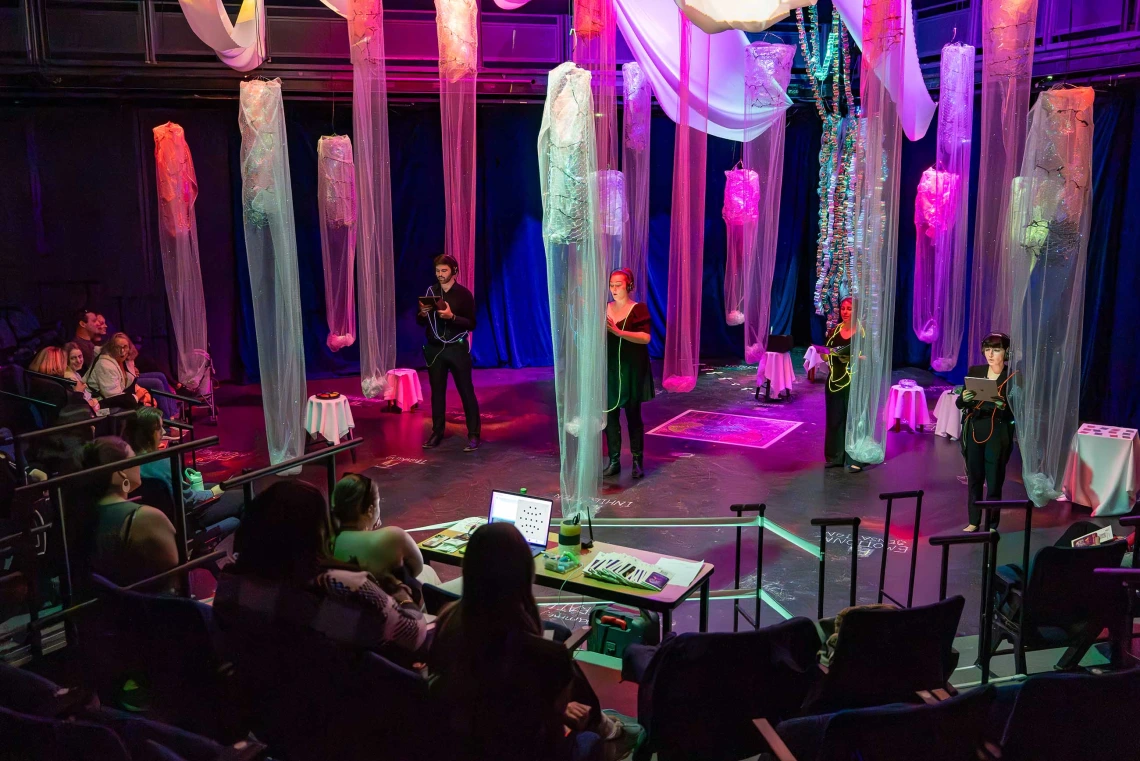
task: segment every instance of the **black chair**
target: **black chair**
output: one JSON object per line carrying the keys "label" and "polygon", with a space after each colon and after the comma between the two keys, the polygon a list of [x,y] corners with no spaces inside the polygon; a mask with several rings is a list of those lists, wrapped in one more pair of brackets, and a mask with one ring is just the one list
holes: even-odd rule
{"label": "black chair", "polygon": [[836,646],[825,674],[804,704],[804,713],[821,714],[848,708],[858,708],[920,701],[919,693],[943,690],[948,694],[954,694],[947,684],[958,660],[952,646],[964,604],[962,596],[954,596],[933,604],[903,609],[852,609],[845,612],[837,639]]}
{"label": "black chair", "polygon": [[172,596],[147,594],[122,589],[101,576],[92,575],[93,586],[101,599],[91,618],[79,624],[87,627],[88,641],[84,643],[91,672],[99,675],[100,687],[104,694],[114,690],[124,674],[139,673],[145,683],[150,716],[223,743],[231,743],[245,736],[248,730],[248,722],[229,663],[225,661],[219,649],[219,636],[211,607],[196,601]]}
{"label": "black chair", "polygon": [[781,723],[773,730],[762,722],[757,724],[773,748],[777,761],[911,761],[974,761],[983,745],[986,719],[995,694],[994,686],[986,686],[938,703],[918,705],[894,704],[886,706],[842,711],[832,714],[793,719]]}
{"label": "black chair", "polygon": [[1098,676],[1081,673],[1035,675],[1021,685],[1001,741],[1003,761],[1118,761],[1140,757],[1136,735],[1121,722],[1129,710],[1140,703],[1140,668]]}
{"label": "black chair", "polygon": [[0,754],[5,758],[41,761],[132,761],[132,757],[123,743],[112,730],[91,722],[39,717],[21,713],[0,707]]}
{"label": "black chair", "polygon": [[[1127,548],[1125,540],[1116,540],[1096,546],[1075,548],[1051,546],[1040,548],[1031,561],[1028,584],[1020,565],[1006,565],[999,567],[994,578],[995,600],[994,630],[992,639],[994,652],[1003,639],[1012,643],[1017,673],[1026,674],[1025,651],[1067,647],[1056,667],[1063,670],[1075,668],[1102,631],[1123,616],[1127,603],[1124,591],[1119,586],[1099,581],[1094,574],[1095,569],[1119,567]],[[1024,608],[1024,631],[1020,625],[1022,605]]]}
{"label": "black chair", "polygon": [[626,651],[622,676],[639,682],[638,721],[646,730],[646,741],[638,748],[636,759],[646,759],[656,751],[659,761],[738,759],[762,752],[766,746],[751,721],[761,716],[777,721],[795,714],[818,675],[817,655],[821,642],[813,621],[800,617],[754,631],[731,633],[685,633],[667,638],[659,647],[631,646]]}

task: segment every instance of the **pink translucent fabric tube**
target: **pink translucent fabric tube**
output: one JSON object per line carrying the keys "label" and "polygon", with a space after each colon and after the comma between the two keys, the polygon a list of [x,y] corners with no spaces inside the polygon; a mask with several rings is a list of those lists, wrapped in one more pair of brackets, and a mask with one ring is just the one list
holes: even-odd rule
{"label": "pink translucent fabric tube", "polygon": [[1016,418],[1025,489],[1030,499],[1039,507],[1060,496],[1071,443],[1078,427],[1087,250],[1092,214],[1091,201],[1094,91],[1088,87],[1057,88],[1040,94],[1029,116],[1029,125],[1020,175],[1013,181],[1006,280],[1011,283],[1011,369],[1015,374],[1009,398]]}
{"label": "pink translucent fabric tube", "polygon": [[983,0],[983,13],[981,149],[971,284],[972,291],[968,335],[968,364],[982,361],[981,342],[992,331],[1009,332],[1010,284],[1003,277],[1002,260],[1006,256],[1011,183],[1020,170],[1027,126],[1038,0]]}
{"label": "pink translucent fabric tube", "polygon": [[474,293],[475,186],[476,118],[476,98],[478,63],[478,8],[475,0],[436,0],[439,54],[440,102],[443,151],[444,188],[446,208],[445,251],[459,263],[458,281]]}
{"label": "pink translucent fabric tube", "polygon": [[324,136],[318,140],[318,203],[325,282],[326,316],[329,328],[326,344],[334,352],[354,343],[356,332],[355,285],[356,217],[356,197],[354,168],[351,142],[348,136]]}
{"label": "pink translucent fabric tube", "polygon": [[886,426],[882,412],[888,400],[891,381],[899,207],[899,164],[903,131],[899,105],[894,102],[889,84],[891,73],[902,70],[905,32],[913,17],[903,11],[903,0],[863,0],[863,57],[861,67],[860,96],[862,109],[857,144],[857,164],[860,170],[857,185],[858,219],[863,220],[855,241],[856,276],[852,281],[853,309],[856,326],[851,346],[850,383],[845,449],[852,459],[861,463],[880,463],[885,459]]}
{"label": "pink translucent fabric tube", "polygon": [[[743,164],[757,173],[759,184],[759,212],[751,253],[746,259],[744,299],[743,305],[745,362],[760,363],[766,356],[767,339],[769,332],[771,293],[779,225],[786,119],[782,117],[774,120],[767,131],[744,145]],[[791,101],[787,93],[796,46],[756,42],[746,48],[746,113],[765,112],[790,106]]]}
{"label": "pink translucent fabric tube", "polygon": [[912,327],[917,337],[925,343],[934,343],[940,335],[946,306],[943,285],[947,276],[952,252],[945,245],[948,241],[947,231],[953,228],[958,194],[958,176],[946,171],[939,171],[932,167],[924,171],[919,184],[915,202],[916,252],[912,317]]}
{"label": "pink translucent fabric tube", "polygon": [[591,74],[591,92],[594,103],[594,120],[598,171],[618,169],[616,103],[616,23],[613,0],[575,0],[572,6],[574,34],[573,61]]}
{"label": "pink translucent fabric tube", "polygon": [[387,384],[387,370],[394,368],[396,352],[390,169],[388,134],[387,98],[383,27],[383,8],[381,0],[349,0],[347,12],[351,60],[353,67],[353,108],[356,179],[358,206],[357,242],[358,328],[362,390],[365,396],[375,398],[383,393]]}
{"label": "pink translucent fabric tube", "polygon": [[163,264],[166,290],[177,353],[177,372],[179,381],[193,390],[207,390],[209,386],[206,317],[198,247],[194,206],[198,191],[193,161],[181,126],[168,121],[154,129],[159,225],[159,241]]}
{"label": "pink translucent fabric tube", "polygon": [[635,61],[622,65],[624,96],[622,162],[626,200],[625,213],[628,221],[624,239],[622,265],[633,271],[638,301],[647,302],[650,292],[647,276],[647,259],[649,212],[650,146],[651,88],[640,67]]}
{"label": "pink translucent fabric tube", "polygon": [[684,392],[694,389],[698,375],[703,264],[707,110],[709,70],[709,35],[695,28],[683,14],[677,11],[676,16],[680,23],[681,65],[679,116],[676,126],[669,261],[667,320],[663,377],[663,386],[667,391]]}
{"label": "pink translucent fabric tube", "polygon": [[730,325],[741,325],[745,322],[744,312],[745,284],[747,261],[751,258],[759,210],[759,178],[755,171],[745,168],[727,170],[722,213],[727,228],[727,249],[724,291],[726,322]]}
{"label": "pink translucent fabric tube", "polygon": [[[931,231],[933,236],[919,236],[920,247],[928,241],[933,245],[934,265],[931,271],[932,316],[937,327],[931,339],[931,366],[935,371],[948,372],[957,364],[965,323],[965,281],[968,234],[970,165],[971,167],[975,50],[971,45],[951,44],[943,48],[941,62],[941,96],[939,111],[936,169],[950,180],[935,195],[951,202]],[[916,308],[918,303],[919,277],[916,266]]]}

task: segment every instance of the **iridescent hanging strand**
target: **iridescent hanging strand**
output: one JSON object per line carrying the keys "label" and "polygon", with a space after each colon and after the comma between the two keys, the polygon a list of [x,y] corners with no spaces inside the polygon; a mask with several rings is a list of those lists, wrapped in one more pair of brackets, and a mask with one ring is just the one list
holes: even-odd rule
{"label": "iridescent hanging strand", "polygon": [[[818,12],[814,5],[806,10],[796,9],[796,17],[800,43],[817,110],[823,123],[819,161],[819,230],[814,304],[817,314],[826,316],[828,330],[838,321],[839,301],[855,287],[852,282],[855,229],[855,148],[857,132],[857,115],[851,85],[851,59],[849,35],[838,13],[834,11],[831,27],[825,42],[820,42]],[[825,94],[826,82],[831,78],[830,100]]]}

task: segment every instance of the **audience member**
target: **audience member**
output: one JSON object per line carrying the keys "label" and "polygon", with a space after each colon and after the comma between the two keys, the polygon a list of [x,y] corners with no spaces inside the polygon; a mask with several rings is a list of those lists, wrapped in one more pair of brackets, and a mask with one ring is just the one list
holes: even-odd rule
{"label": "audience member", "polygon": [[91,396],[84,383],[70,367],[69,351],[68,347],[74,347],[71,351],[81,366],[82,360],[81,351],[76,344],[70,343],[63,349],[50,346],[40,350],[33,359],[29,366],[29,370],[43,374],[74,381],[75,385],[69,389],[68,399],[70,404],[84,404],[90,406],[94,411],[99,409],[98,403]]}
{"label": "audience member", "polygon": [[[103,576],[120,585],[127,585],[171,569],[179,564],[175,527],[163,512],[152,507],[127,501],[128,495],[139,486],[141,479],[139,465],[95,477],[77,527],[77,542],[78,556],[88,569]],[[117,437],[105,435],[83,446],[80,465],[84,468],[93,468],[134,457],[135,453],[126,442]]]}
{"label": "audience member", "polygon": [[565,647],[543,637],[543,628],[533,594],[534,560],[526,541],[511,523],[492,523],[479,528],[471,537],[463,562],[463,597],[441,614],[427,664],[451,729],[462,737],[467,759],[570,759],[573,745],[564,728],[593,731],[610,741],[625,737],[622,723],[602,713],[597,696]]}
{"label": "audience member", "polygon": [[81,348],[73,341],[64,345],[63,350],[67,363],[63,377],[74,382],[76,392],[82,394],[86,402],[95,410],[99,409],[98,401],[94,399],[89,388],[83,378],[83,367],[84,359]]}
{"label": "audience member", "polygon": [[360,568],[376,576],[387,574],[417,578],[422,582],[438,584],[440,580],[434,570],[424,564],[422,555],[415,541],[402,529],[395,527],[381,527],[378,486],[369,478],[361,474],[346,474],[335,486],[332,498],[332,522],[335,533],[334,555],[338,560],[357,564]]}
{"label": "audience member", "polygon": [[108,331],[108,324],[103,314],[95,314],[95,331],[93,339],[96,345],[100,347],[105,344]]}
{"label": "audience member", "polygon": [[336,641],[376,651],[399,662],[410,662],[411,655],[426,642],[425,617],[412,589],[390,576],[375,577],[353,566],[337,562],[330,554],[331,531],[325,497],[314,487],[301,481],[285,480],[273,484],[255,498],[245,512],[235,538],[236,562],[222,572],[213,606],[221,626],[239,636],[277,624],[311,627]]}
{"label": "audience member", "polygon": [[[141,408],[127,420],[123,436],[137,454],[151,453],[162,448],[164,431],[162,414],[156,408]],[[216,524],[227,518],[235,518],[240,514],[244,495],[235,492],[230,494],[232,498],[215,502],[196,517],[196,522],[201,529]],[[158,460],[140,466],[141,479],[153,479],[162,483],[172,503],[174,498],[173,475],[169,460]],[[185,509],[190,510],[226,493],[218,484],[208,489],[195,489],[183,479],[179,478]]]}
{"label": "audience member", "polygon": [[135,385],[136,378],[128,369],[126,363],[129,352],[130,342],[125,333],[115,333],[108,342],[86,374],[85,380],[93,395],[100,401],[108,401],[110,406],[131,406],[131,397],[138,403],[154,406],[154,403],[146,389]]}
{"label": "audience member", "polygon": [[80,308],[74,313],[73,320],[75,331],[72,342],[79,347],[82,354],[83,360],[79,373],[84,376],[92,365],[97,352],[95,341],[98,334],[97,316],[87,308]]}

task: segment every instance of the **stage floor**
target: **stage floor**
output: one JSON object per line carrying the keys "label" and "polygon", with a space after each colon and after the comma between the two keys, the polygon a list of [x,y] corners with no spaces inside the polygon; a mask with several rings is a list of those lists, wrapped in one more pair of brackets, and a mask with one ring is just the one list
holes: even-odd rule
{"label": "stage floor", "polygon": [[[886,589],[903,600],[912,556],[918,550],[915,604],[937,599],[940,552],[925,541],[932,534],[959,530],[967,523],[962,459],[958,443],[929,433],[890,432],[885,463],[856,474],[823,467],[824,383],[806,381],[797,351],[794,394],[789,401],[754,401],[755,366],[725,365],[704,367],[695,390],[686,394],[664,393],[642,408],[647,431],[696,410],[670,427],[671,436],[646,436],[646,479],[632,481],[628,451],[623,454],[622,475],[604,481],[597,515],[608,517],[728,517],[731,504],[765,502],[769,519],[798,540],[765,532],[763,588],[783,611],[764,605],[761,622],[774,623],[786,614],[816,616],[819,562],[810,545],[819,546],[820,533],[809,521],[818,516],[860,516],[858,601],[875,602],[882,553],[887,551]],[[463,453],[466,434],[459,398],[449,387],[447,437],[439,448],[427,451],[420,448],[431,427],[426,373],[420,372],[426,399],[420,409],[398,415],[385,411],[386,404],[362,399],[356,377],[309,382],[310,393],[334,389],[350,396],[357,435],[363,438],[355,466],[342,454],[339,469],[363,471],[380,484],[384,523],[409,529],[486,513],[491,489],[517,490],[525,486],[530,494],[556,497],[559,487],[553,375],[551,369],[475,370],[474,380],[481,407],[483,446],[475,453]],[[259,388],[230,386],[219,389],[219,446],[198,461],[209,482],[267,462]],[[597,538],[715,564],[712,589],[732,589],[735,529],[726,528],[598,529]],[[977,634],[980,579],[980,549],[961,547],[952,551],[948,589],[967,598],[960,634]],[[852,532],[841,528],[826,537],[825,615],[832,615],[848,603]],[[1087,511],[1064,503],[1034,513],[1033,549],[1053,541],[1070,522],[1087,516]],[[913,502],[897,503],[890,537],[884,548],[882,491],[925,490],[919,547],[912,546]],[[1020,562],[1022,535],[1019,516],[1007,515],[999,551],[1001,562]],[[755,586],[756,529],[744,530],[742,589]],[[926,388],[931,407],[946,386],[939,378],[908,369],[895,377],[910,377]],[[732,602],[712,602],[710,630],[732,629]],[[676,631],[696,630],[697,603],[683,605],[675,617]],[[1021,499],[1020,465],[1016,457],[1010,464],[1005,499]],[[569,622],[586,615],[586,607],[567,604],[546,611]],[[308,467],[303,477],[324,488],[324,468]],[[200,424],[199,435],[211,435],[212,425]],[[724,415],[784,422],[760,423]],[[442,569],[445,580],[456,572]]]}

